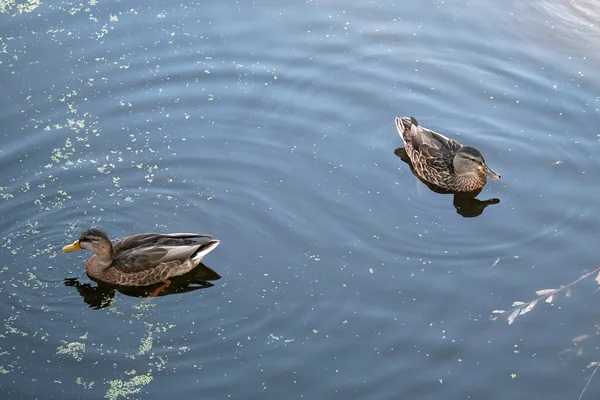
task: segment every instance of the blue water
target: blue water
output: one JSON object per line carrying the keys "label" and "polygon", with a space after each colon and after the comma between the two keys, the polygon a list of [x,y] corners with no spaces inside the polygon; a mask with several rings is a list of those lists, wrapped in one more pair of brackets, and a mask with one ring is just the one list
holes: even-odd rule
{"label": "blue water", "polygon": [[[535,300],[535,291],[568,284],[598,265],[599,142],[598,1],[555,2],[379,1],[200,2],[114,1],[75,3],[0,0],[0,211],[1,215],[0,314],[0,387],[12,399],[89,398],[162,398],[469,399],[577,399],[593,370],[585,367],[598,359],[594,274],[508,324],[506,316],[491,321],[493,309],[510,310],[512,302]],[[196,232],[213,234],[222,244],[203,261],[208,269],[151,300],[129,292],[98,288],[84,273],[88,254],[60,252],[89,226],[99,226],[115,239],[142,232]],[[393,152],[403,144],[393,124],[395,116],[414,115],[422,125],[478,148],[502,180],[489,182],[477,198],[501,200],[465,217],[456,210],[452,196],[431,192]],[[600,380],[593,378],[582,399],[594,399],[600,394]]]}

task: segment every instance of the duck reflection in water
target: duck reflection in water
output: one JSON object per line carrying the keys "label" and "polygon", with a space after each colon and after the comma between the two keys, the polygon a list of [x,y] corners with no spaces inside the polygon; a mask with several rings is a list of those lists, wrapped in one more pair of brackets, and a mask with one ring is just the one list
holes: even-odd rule
{"label": "duck reflection in water", "polygon": [[432,191],[439,194],[454,194],[453,204],[456,209],[457,213],[466,218],[476,217],[482,214],[485,208],[489,205],[501,203],[499,199],[493,198],[484,201],[474,198],[480,193],[482,188],[469,192],[464,192],[456,193],[432,184],[424,180],[416,173],[412,164],[404,148],[401,147],[396,149],[393,153],[410,166],[411,172]]}
{"label": "duck reflection in water", "polygon": [[[97,281],[97,285],[79,282],[78,278],[65,278],[64,285],[68,287],[74,287],[78,291],[84,302],[94,309],[100,309],[110,306],[117,291],[128,296],[149,298],[155,294],[156,290],[162,284],[142,287],[126,287],[116,286]],[[158,293],[157,296],[163,296],[181,293],[187,293],[202,289],[210,288],[215,285],[209,281],[215,281],[221,279],[221,276],[213,270],[202,263],[194,268],[194,269],[183,275],[171,278],[171,284]]]}

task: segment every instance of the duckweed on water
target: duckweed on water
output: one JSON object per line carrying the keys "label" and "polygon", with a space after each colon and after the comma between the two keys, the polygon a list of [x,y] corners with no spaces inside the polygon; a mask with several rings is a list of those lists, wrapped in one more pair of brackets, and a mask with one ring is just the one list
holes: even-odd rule
{"label": "duckweed on water", "polygon": [[76,380],[76,382],[77,384],[82,386],[86,389],[90,389],[93,387],[94,383],[94,381],[89,382],[85,382],[81,377],[77,377]]}
{"label": "duckweed on water", "polygon": [[[132,395],[140,392],[143,386],[147,385],[154,379],[151,375],[151,371],[149,371],[143,375],[137,375],[128,380],[122,380],[118,379],[109,381],[110,387],[104,397],[110,400],[115,400],[121,397],[126,398],[131,398]],[[127,375],[134,375],[137,371],[134,370],[126,372]]]}
{"label": "duckweed on water", "polygon": [[11,13],[16,14],[29,13],[33,11],[41,5],[41,0],[31,0],[21,1],[17,3],[15,0],[0,0],[0,13]]}
{"label": "duckweed on water", "polygon": [[18,318],[20,314],[17,312],[16,314],[5,319],[5,335],[13,334],[12,335],[28,336],[28,333],[24,332],[21,330],[15,327],[15,325],[14,325]]}
{"label": "duckweed on water", "polygon": [[152,330],[153,324],[147,323],[145,324],[147,329],[145,338],[142,338],[139,349],[138,355],[142,355],[146,353],[152,349],[153,339],[153,334]]}
{"label": "duckweed on water", "polygon": [[166,366],[168,362],[168,357],[158,356],[154,362],[154,364],[153,364],[157,371],[162,371]]}
{"label": "duckweed on water", "polygon": [[72,356],[75,360],[80,361],[83,359],[83,353],[85,353],[86,347],[85,343],[78,342],[74,342],[68,343],[65,341],[61,341],[65,344],[57,348],[57,354],[67,354]]}

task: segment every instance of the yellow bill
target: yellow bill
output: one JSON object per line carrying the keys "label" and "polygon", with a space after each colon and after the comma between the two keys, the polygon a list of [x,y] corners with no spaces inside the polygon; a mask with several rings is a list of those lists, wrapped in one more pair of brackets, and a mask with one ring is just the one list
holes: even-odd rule
{"label": "yellow bill", "polygon": [[71,244],[63,247],[62,251],[65,252],[72,252],[76,251],[81,250],[80,244],[79,243],[79,239]]}

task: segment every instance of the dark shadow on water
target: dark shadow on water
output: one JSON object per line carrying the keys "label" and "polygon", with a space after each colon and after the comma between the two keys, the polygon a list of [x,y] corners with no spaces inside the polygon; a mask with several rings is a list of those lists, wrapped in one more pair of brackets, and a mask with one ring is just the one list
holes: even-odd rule
{"label": "dark shadow on water", "polygon": [[[142,287],[123,287],[111,285],[101,282],[97,282],[97,285],[79,282],[78,278],[66,278],[63,282],[65,286],[73,287],[78,291],[84,302],[94,309],[100,309],[110,306],[117,291],[125,295],[135,297],[148,297],[160,284]],[[209,282],[221,279],[221,276],[213,270],[205,265],[200,263],[196,268],[184,275],[171,278],[171,284],[162,291],[158,296],[163,296],[181,293],[187,293],[202,289],[213,287],[215,285]]]}
{"label": "dark shadow on water", "polygon": [[432,191],[439,194],[454,194],[453,204],[458,214],[466,218],[476,217],[482,214],[485,208],[489,205],[500,203],[500,200],[496,198],[492,198],[487,200],[480,200],[475,197],[480,193],[482,189],[473,192],[459,193],[452,192],[432,184],[420,178],[415,172],[412,164],[404,148],[401,147],[394,150],[394,154],[410,166],[411,172]]}

